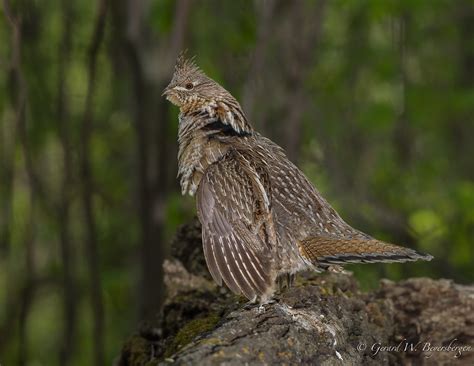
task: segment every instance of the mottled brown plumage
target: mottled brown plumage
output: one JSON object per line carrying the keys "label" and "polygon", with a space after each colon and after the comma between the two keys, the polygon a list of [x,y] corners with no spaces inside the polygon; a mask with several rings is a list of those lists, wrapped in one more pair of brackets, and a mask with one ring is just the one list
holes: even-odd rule
{"label": "mottled brown plumage", "polygon": [[430,260],[432,256],[419,253],[413,250],[380,241],[351,227],[342,219],[298,168],[288,160],[282,148],[253,130],[239,104],[231,94],[201,71],[194,62],[181,55],[178,59],[172,80],[164,92],[168,100],[180,107],[179,124],[179,151],[178,155],[179,175],[183,194],[197,194],[197,212],[202,225],[204,254],[210,271],[215,281],[220,285],[224,282],[235,293],[242,294],[254,302],[258,296],[262,302],[268,299],[274,294],[276,277],[292,275],[302,270],[311,269],[319,272],[334,264],[378,262],[401,262],[419,260]]}

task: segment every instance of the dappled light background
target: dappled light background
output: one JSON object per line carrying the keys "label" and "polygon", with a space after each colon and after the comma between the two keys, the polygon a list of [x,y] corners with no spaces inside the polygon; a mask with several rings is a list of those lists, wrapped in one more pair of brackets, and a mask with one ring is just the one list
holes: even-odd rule
{"label": "dappled light background", "polygon": [[281,145],[348,223],[378,238],[434,254],[433,262],[350,266],[365,289],[376,286],[381,278],[396,280],[412,276],[445,277],[461,283],[473,283],[474,195],[474,6],[472,1],[344,1],[334,0],[304,1],[264,0],[258,1],[125,0],[88,2],[76,0],[4,0],[0,26],[0,365],[109,365],[140,321],[153,322],[164,296],[161,265],[169,250],[170,240],[177,227],[193,218],[195,210],[193,198],[181,197],[176,179],[177,110],[160,96],[171,75],[177,53],[186,48],[204,71],[235,94],[255,128]]}

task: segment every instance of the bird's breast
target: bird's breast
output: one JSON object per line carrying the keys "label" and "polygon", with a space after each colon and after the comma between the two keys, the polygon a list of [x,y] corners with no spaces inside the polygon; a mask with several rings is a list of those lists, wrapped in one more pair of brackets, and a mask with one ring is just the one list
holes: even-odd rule
{"label": "bird's breast", "polygon": [[178,154],[178,174],[180,178],[180,182],[182,194],[187,194],[194,195],[204,174],[205,174],[208,167],[218,161],[228,152],[229,146],[216,140],[210,139],[205,136],[196,136],[187,141],[180,142]]}

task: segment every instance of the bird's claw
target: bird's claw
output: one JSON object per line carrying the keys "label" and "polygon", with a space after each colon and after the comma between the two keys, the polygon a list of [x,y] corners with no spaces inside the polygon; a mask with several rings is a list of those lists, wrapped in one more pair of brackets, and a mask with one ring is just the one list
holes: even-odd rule
{"label": "bird's claw", "polygon": [[272,298],[273,299],[270,299],[260,303],[258,303],[255,301],[250,301],[245,304],[244,303],[243,309],[248,310],[255,309],[258,314],[266,313],[265,312],[266,310],[265,306],[273,304],[277,302],[277,300]]}
{"label": "bird's claw", "polygon": [[277,302],[277,300],[273,299],[269,299],[264,302],[260,303],[260,304],[256,309],[256,310],[258,314],[262,314],[265,313],[266,309],[265,305],[271,305]]}

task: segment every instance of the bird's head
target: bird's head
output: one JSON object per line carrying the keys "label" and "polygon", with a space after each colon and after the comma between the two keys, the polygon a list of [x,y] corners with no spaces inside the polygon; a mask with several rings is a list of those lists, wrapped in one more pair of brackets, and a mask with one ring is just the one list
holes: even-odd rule
{"label": "bird's head", "polygon": [[165,88],[163,93],[169,101],[181,108],[191,105],[201,105],[221,97],[228,92],[217,83],[206,75],[195,63],[193,58],[188,59],[183,52],[178,57],[172,79],[168,86]]}
{"label": "bird's head", "polygon": [[245,116],[238,102],[229,92],[216,82],[207,76],[195,63],[193,58],[189,59],[182,52],[178,57],[175,67],[175,70],[171,81],[165,89],[163,93],[169,101],[178,106],[182,114],[188,114],[193,112],[205,110],[213,118],[217,117],[222,124],[231,127],[233,132],[239,134],[251,133],[252,129]]}

